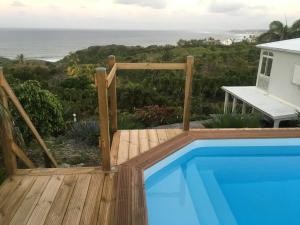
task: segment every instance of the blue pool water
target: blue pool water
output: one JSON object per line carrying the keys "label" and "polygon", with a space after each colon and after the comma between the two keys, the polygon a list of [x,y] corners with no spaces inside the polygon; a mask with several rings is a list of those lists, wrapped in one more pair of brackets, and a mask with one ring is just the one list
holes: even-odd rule
{"label": "blue pool water", "polygon": [[300,225],[300,138],[291,139],[251,139],[229,140],[199,140],[190,144],[151,167],[144,172],[146,198],[149,225]]}

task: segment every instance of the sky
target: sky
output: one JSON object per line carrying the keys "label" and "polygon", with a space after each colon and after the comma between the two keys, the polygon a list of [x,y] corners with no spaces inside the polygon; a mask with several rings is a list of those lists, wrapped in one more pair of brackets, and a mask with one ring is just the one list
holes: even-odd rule
{"label": "sky", "polygon": [[289,25],[299,17],[300,5],[300,0],[195,0],[0,0],[0,28],[59,28],[82,29],[108,29],[157,30],[180,30],[203,31],[242,29],[266,29],[271,21],[278,20],[285,22],[285,16]]}

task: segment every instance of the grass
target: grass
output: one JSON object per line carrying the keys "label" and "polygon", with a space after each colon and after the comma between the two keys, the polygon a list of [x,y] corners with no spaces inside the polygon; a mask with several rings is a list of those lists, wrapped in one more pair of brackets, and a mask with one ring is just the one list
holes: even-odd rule
{"label": "grass", "polygon": [[211,119],[205,124],[203,125],[208,128],[257,128],[262,127],[261,121],[263,117],[259,114],[219,114],[217,115],[213,115]]}

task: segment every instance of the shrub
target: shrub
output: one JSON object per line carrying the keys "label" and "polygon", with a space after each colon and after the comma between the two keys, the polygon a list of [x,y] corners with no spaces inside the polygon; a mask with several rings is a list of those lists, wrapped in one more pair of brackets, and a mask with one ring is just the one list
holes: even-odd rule
{"label": "shrub", "polygon": [[123,112],[118,114],[118,128],[122,130],[123,129],[138,129],[145,128],[145,125],[136,119],[135,115],[127,112]]}
{"label": "shrub", "polygon": [[148,88],[141,84],[137,83],[129,82],[125,82],[127,83],[119,87],[117,92],[118,96],[118,106],[120,110],[134,111],[134,108],[139,107],[141,107],[147,105],[158,104],[162,104],[166,103],[165,97],[161,95],[154,89]]}
{"label": "shrub", "polygon": [[47,65],[41,65],[43,64],[37,65],[17,64],[13,66],[8,67],[7,71],[5,71],[9,74],[13,74],[12,75],[15,79],[19,79],[21,81],[33,80],[37,80],[47,86],[47,82],[52,76],[58,72],[57,68],[55,66]]}
{"label": "shrub", "polygon": [[152,106],[147,106],[137,109],[136,108],[135,115],[136,119],[144,123],[146,127],[147,126],[151,126],[150,127],[159,125],[175,123],[182,119],[182,109],[179,107],[169,107],[154,105],[150,105]]}
{"label": "shrub", "polygon": [[100,131],[98,123],[98,121],[82,121],[74,123],[70,126],[70,128],[66,134],[67,137],[71,139],[78,140],[82,142],[87,145],[93,146],[97,146],[99,142]]}
{"label": "shrub", "polygon": [[95,114],[96,109],[98,104],[97,101],[97,93],[96,89],[93,85],[92,80],[87,76],[81,75],[83,76],[78,76],[66,79],[61,82],[58,92],[64,105],[64,113],[65,119],[72,118],[72,113],[76,113],[79,118],[85,118]]}
{"label": "shrub", "polygon": [[262,117],[260,114],[221,114],[217,115],[213,115],[210,121],[205,124],[204,125],[208,128],[256,128],[261,127],[261,123]]}
{"label": "shrub", "polygon": [[[52,135],[57,135],[62,129],[64,125],[62,110],[62,106],[56,96],[49,91],[42,89],[39,82],[35,81],[29,80],[15,87],[15,91],[18,98],[27,113],[36,127],[40,134],[45,136]],[[13,117],[23,136],[25,140],[29,141],[31,138],[31,132],[17,111],[14,108],[13,113]]]}

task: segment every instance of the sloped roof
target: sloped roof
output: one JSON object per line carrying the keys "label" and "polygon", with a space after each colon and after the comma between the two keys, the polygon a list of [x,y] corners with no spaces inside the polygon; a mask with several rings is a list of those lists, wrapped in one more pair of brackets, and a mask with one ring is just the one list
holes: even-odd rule
{"label": "sloped roof", "polygon": [[273,50],[289,52],[294,53],[300,54],[300,38],[296,38],[294,39],[286,40],[273,42],[262,44],[257,45],[258,48]]}

